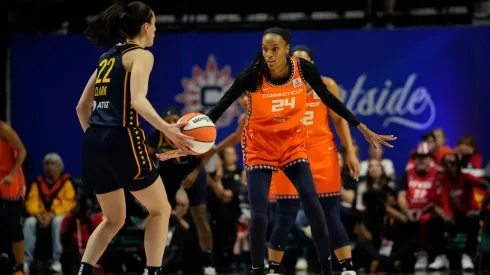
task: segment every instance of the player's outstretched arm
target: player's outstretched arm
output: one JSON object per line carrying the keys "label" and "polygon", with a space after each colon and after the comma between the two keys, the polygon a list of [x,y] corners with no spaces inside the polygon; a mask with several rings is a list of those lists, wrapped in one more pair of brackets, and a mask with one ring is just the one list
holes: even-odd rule
{"label": "player's outstretched arm", "polygon": [[[247,90],[251,91],[255,91],[256,87],[256,77],[253,76],[252,68],[248,68],[237,76],[232,85],[219,101],[207,114],[207,115],[215,124],[222,115],[231,105],[236,100]],[[250,88],[253,87],[253,89]]]}
{"label": "player's outstretched arm", "polygon": [[135,50],[130,53],[133,60],[131,71],[131,104],[136,111],[154,127],[164,133],[181,150],[190,152],[191,145],[187,140],[192,138],[181,133],[179,129],[187,123],[168,124],[161,118],[146,97],[148,92],[148,84],[154,61],[154,58],[151,52],[144,50]]}
{"label": "player's outstretched arm", "polygon": [[88,121],[90,117],[91,111],[91,107],[93,103],[94,98],[95,86],[97,70],[96,69],[89,79],[80,98],[76,108],[77,115],[82,128],[84,132],[86,131],[89,126]]}
{"label": "player's outstretched arm", "polygon": [[305,79],[315,91],[325,105],[361,131],[367,141],[377,148],[377,144],[380,143],[388,147],[394,147],[385,141],[396,140],[396,138],[392,135],[379,135],[373,132],[358,120],[352,112],[335,96],[329,91],[317,69],[312,63],[300,58],[300,65],[302,68],[302,72]]}

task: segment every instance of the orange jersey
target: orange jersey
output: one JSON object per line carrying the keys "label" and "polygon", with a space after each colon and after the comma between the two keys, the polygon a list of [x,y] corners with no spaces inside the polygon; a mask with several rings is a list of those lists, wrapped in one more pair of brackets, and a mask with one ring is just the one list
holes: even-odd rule
{"label": "orange jersey", "polygon": [[324,144],[333,142],[333,134],[330,128],[328,117],[328,109],[315,92],[314,90],[310,89],[307,93],[306,111],[301,121],[305,126],[308,138],[307,143],[307,147],[312,146],[318,146]]}
{"label": "orange jersey", "polygon": [[[330,196],[339,195],[341,187],[340,169],[337,157],[337,152],[333,138],[333,134],[329,126],[328,113],[328,109],[314,91],[310,89],[307,94],[307,106],[305,114],[302,121],[305,126],[307,134],[307,143],[306,148],[312,174],[315,184],[317,192],[320,196]],[[295,188],[284,173],[280,171],[273,174],[271,189],[271,193],[277,198],[297,198],[298,194]]]}
{"label": "orange jersey", "polygon": [[[25,181],[22,169],[19,169],[14,176],[12,184],[0,184],[0,198],[6,200],[17,200],[25,197]],[[16,161],[16,153],[11,147],[5,140],[0,138],[0,180],[9,174],[11,170],[14,166]]]}
{"label": "orange jersey", "polygon": [[290,129],[297,125],[303,117],[306,109],[306,84],[300,73],[298,59],[291,56],[292,70],[289,79],[284,85],[276,85],[272,83],[265,77],[262,78],[261,84],[256,92],[250,93],[250,104],[248,118],[248,126],[256,130],[277,131]]}
{"label": "orange jersey", "polygon": [[257,91],[249,93],[250,101],[246,124],[242,137],[242,143],[244,163],[247,170],[256,169],[268,169],[275,170],[299,161],[303,162],[307,162],[306,146],[306,132],[301,121],[304,115],[306,108],[306,83],[300,74],[298,58],[291,58],[292,68],[289,79],[284,85],[275,85],[271,83],[264,77],[260,86]]}

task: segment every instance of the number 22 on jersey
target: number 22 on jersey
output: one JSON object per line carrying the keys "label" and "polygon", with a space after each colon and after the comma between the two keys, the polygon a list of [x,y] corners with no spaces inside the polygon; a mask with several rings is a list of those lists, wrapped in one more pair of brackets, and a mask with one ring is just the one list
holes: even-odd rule
{"label": "number 22 on jersey", "polygon": [[95,93],[95,97],[104,96],[106,96],[107,92],[107,88],[106,84],[110,83],[111,79],[109,77],[115,63],[115,58],[111,58],[109,59],[104,59],[100,62],[98,67],[98,71],[95,84],[96,84]]}
{"label": "number 22 on jersey", "polygon": [[[99,63],[98,72],[95,84],[105,83],[109,83],[111,81],[110,80],[109,76],[112,70],[115,63],[115,59],[114,57],[109,59],[104,59]],[[101,76],[104,71],[106,72],[101,80]]]}

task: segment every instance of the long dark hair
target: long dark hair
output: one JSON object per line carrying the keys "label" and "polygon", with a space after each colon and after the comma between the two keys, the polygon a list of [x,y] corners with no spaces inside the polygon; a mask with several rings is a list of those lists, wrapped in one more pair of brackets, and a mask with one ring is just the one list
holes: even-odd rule
{"label": "long dark hair", "polygon": [[126,6],[121,4],[114,4],[96,16],[90,23],[85,33],[94,46],[105,48],[107,47],[111,47],[119,41],[129,38],[135,37],[140,31],[142,25],[151,22],[152,16],[152,11],[149,6],[141,2],[135,1]]}

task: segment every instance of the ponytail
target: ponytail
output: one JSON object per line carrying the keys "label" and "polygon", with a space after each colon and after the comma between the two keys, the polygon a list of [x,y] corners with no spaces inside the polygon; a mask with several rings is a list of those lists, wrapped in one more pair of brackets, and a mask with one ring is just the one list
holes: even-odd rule
{"label": "ponytail", "polygon": [[252,63],[252,68],[254,77],[258,80],[258,87],[261,87],[263,77],[265,77],[271,79],[270,72],[268,68],[267,63],[261,52],[257,52],[254,56]]}
{"label": "ponytail", "polygon": [[104,48],[111,47],[119,41],[129,38],[132,38],[139,34],[142,25],[151,22],[152,15],[152,11],[150,7],[144,3],[135,1],[130,3],[129,5],[114,4],[99,14],[90,22],[88,27],[85,32],[86,35],[92,43],[95,46]]}

